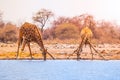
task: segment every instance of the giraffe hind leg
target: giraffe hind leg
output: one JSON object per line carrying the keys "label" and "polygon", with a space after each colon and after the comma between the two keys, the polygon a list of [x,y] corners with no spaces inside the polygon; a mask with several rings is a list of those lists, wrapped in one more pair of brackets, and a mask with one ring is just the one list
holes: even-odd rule
{"label": "giraffe hind leg", "polygon": [[78,48],[77,53],[77,60],[81,59],[80,54],[81,56],[82,49],[85,44],[86,39],[85,41],[85,39],[87,38],[83,38]]}
{"label": "giraffe hind leg", "polygon": [[20,45],[18,43],[18,46],[16,58],[17,59],[19,55],[19,51]]}

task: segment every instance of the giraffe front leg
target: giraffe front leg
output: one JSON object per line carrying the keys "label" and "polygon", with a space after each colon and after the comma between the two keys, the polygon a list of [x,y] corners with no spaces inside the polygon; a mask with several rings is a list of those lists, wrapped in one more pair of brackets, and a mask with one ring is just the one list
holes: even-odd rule
{"label": "giraffe front leg", "polygon": [[95,54],[93,54],[91,45],[89,44],[90,49],[92,57],[92,61],[93,59],[93,55]]}
{"label": "giraffe front leg", "polygon": [[40,49],[42,52],[43,58],[44,56],[44,62],[46,59],[47,50],[44,48],[44,46],[41,38],[38,42],[37,42],[41,49]]}
{"label": "giraffe front leg", "polygon": [[31,58],[32,59],[33,59],[30,46],[30,43],[27,43],[29,50]]}

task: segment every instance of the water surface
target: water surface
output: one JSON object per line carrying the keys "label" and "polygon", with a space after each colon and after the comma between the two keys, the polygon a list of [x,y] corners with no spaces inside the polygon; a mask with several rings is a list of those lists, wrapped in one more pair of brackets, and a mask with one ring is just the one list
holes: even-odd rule
{"label": "water surface", "polygon": [[120,80],[120,61],[118,60],[113,60],[115,61],[109,60],[111,61],[107,61],[93,60],[95,61],[89,60],[82,60],[78,61],[74,60],[49,60],[45,61],[39,60],[0,60],[0,80]]}

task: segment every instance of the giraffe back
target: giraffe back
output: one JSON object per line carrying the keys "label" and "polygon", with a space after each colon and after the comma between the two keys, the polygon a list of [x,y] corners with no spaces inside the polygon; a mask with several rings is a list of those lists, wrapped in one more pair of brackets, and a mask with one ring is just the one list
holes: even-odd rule
{"label": "giraffe back", "polygon": [[32,41],[37,42],[39,37],[41,40],[41,35],[39,30],[38,29],[36,25],[26,22],[21,26],[19,33],[21,38],[24,38],[26,42],[31,42]]}
{"label": "giraffe back", "polygon": [[93,34],[90,28],[86,27],[82,29],[80,35],[81,33],[81,37],[82,39],[86,37],[87,39],[91,39],[93,35]]}

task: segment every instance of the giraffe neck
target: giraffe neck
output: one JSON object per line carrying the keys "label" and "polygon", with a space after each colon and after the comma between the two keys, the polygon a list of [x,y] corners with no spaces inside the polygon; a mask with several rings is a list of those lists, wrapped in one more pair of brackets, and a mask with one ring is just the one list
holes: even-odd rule
{"label": "giraffe neck", "polygon": [[36,41],[41,48],[44,48],[43,42],[41,38],[42,37],[37,37],[37,41]]}
{"label": "giraffe neck", "polygon": [[43,42],[39,29],[38,30],[37,26],[34,27],[36,27],[36,31],[37,35],[34,37],[36,37],[36,41],[41,48],[44,49],[45,49],[43,43]]}

